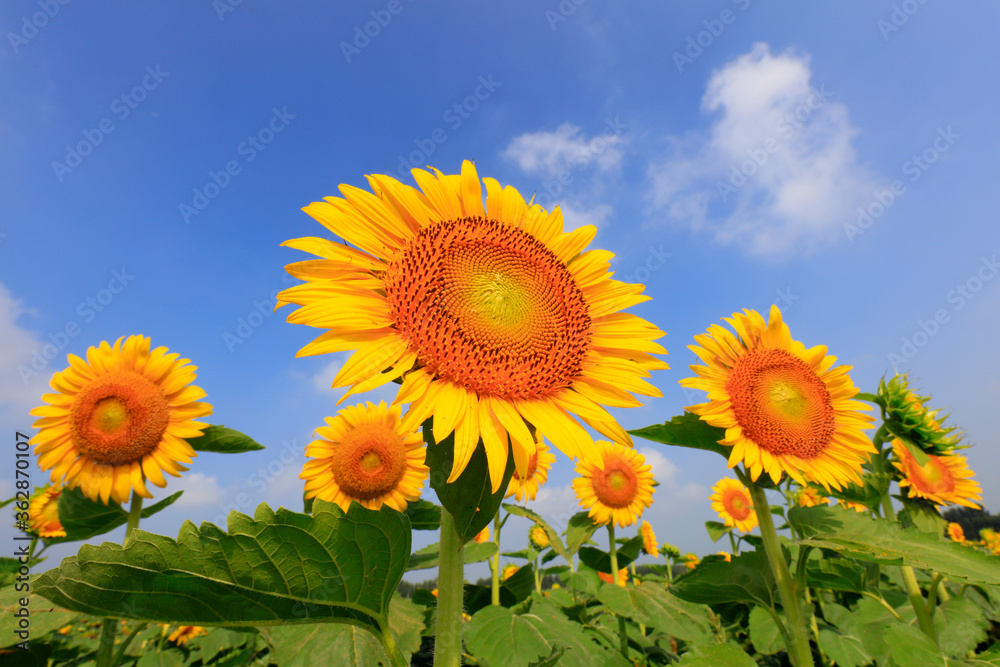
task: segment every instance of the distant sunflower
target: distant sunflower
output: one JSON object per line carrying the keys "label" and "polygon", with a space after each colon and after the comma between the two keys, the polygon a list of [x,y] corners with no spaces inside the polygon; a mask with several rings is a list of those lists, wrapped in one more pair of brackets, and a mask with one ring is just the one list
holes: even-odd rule
{"label": "distant sunflower", "polygon": [[430,469],[424,464],[425,446],[420,434],[400,425],[400,406],[386,407],[385,401],[376,405],[369,403],[343,408],[336,417],[325,419],[327,426],[315,429],[318,439],[309,444],[305,452],[308,459],[299,478],[305,479],[305,498],[316,498],[337,503],[346,513],[353,500],[369,509],[378,509],[385,504],[399,511],[405,511],[408,502],[419,498]]}
{"label": "distant sunflower", "polygon": [[777,306],[772,306],[768,323],[757,311],[747,310],[726,320],[737,333],[713,324],[706,334],[695,336],[698,346],[689,346],[707,365],[690,367],[699,376],[680,381],[683,386],[708,391],[708,402],[686,408],[711,425],[727,429],[721,444],[730,447],[729,467],[743,463],[754,481],[764,472],[777,484],[785,471],[803,487],[808,481],[839,489],[850,483],[860,483],[861,466],[876,449],[862,430],[869,428],[874,418],[858,412],[872,407],[853,399],[859,392],[848,376],[849,366],[832,367],[837,358],[826,355],[826,345],[806,349],[801,342],[793,340]]}
{"label": "distant sunflower", "polygon": [[63,488],[56,486],[48,486],[41,489],[32,495],[28,511],[30,523],[30,529],[41,538],[65,537],[66,533],[59,519],[58,508],[58,501]]}
{"label": "distant sunflower", "polygon": [[589,510],[589,515],[598,524],[614,523],[622,527],[633,525],[641,516],[645,508],[651,506],[654,490],[651,466],[645,463],[644,457],[632,448],[605,441],[598,441],[600,462],[603,467],[585,460],[579,460],[576,471],[580,476],[573,480],[572,485],[581,505]]}
{"label": "distant sunflower", "polygon": [[178,645],[185,645],[189,640],[202,635],[207,635],[207,630],[203,627],[186,625],[181,626],[167,637],[167,641],[174,642]]}
{"label": "distant sunflower", "polygon": [[726,526],[733,527],[742,532],[748,533],[759,524],[749,492],[745,486],[737,480],[728,477],[720,480],[712,489],[715,493],[708,498],[712,501],[712,508],[723,520]]}
{"label": "distant sunflower", "polygon": [[672,560],[676,560],[680,558],[681,554],[678,547],[669,543],[664,543],[660,548],[660,553],[666,558]]}
{"label": "distant sunflower", "polygon": [[862,503],[850,501],[841,501],[841,504],[846,508],[852,509],[859,513],[863,513],[870,512],[871,509]]}
{"label": "distant sunflower", "polygon": [[126,503],[133,492],[148,499],[152,497],[145,484],[146,479],[159,487],[167,486],[163,472],[179,477],[196,454],[186,440],[200,435],[208,425],[194,420],[212,414],[211,404],[196,402],[207,394],[193,384],[196,367],[163,346],[150,351],[150,339],[140,335],[117,339],[113,347],[105,341],[87,351],[87,362],[73,354],[67,356],[71,367],[54,374],[50,384],[59,393],[42,395],[45,405],[34,408],[30,414],[40,417],[33,425],[41,430],[32,438],[41,470],[52,469],[51,481],[64,480],[68,488],[79,488],[93,501]]}
{"label": "distant sunflower", "polygon": [[367,177],[374,194],[345,184],[340,187],[343,198],[331,197],[303,209],[348,245],[318,238],[291,239],[284,244],[322,257],[287,266],[289,273],[308,282],[281,292],[278,305],[299,304],[287,321],[326,330],[299,352],[299,356],[356,350],[333,380],[333,387],[351,387],[348,393],[366,391],[401,377],[402,385],[394,403],[411,405],[402,426],[412,430],[433,416],[433,438],[439,443],[454,432],[454,463],[448,483],[459,478],[481,438],[485,448],[493,491],[499,491],[511,442],[516,469],[525,476],[534,446],[529,423],[571,458],[590,456],[596,446],[581,421],[613,440],[631,444],[631,438],[603,406],[626,407],[641,405],[632,394],[661,397],[661,391],[645,380],[651,370],[668,368],[656,355],[667,351],[654,341],[665,334],[644,319],[620,311],[647,300],[642,287],[611,279],[609,251],[585,249],[597,231],[591,224],[563,233],[562,212],[526,204],[517,190],[487,177],[481,182],[472,162],[464,161],[459,175],[411,170],[421,191],[380,174]]}
{"label": "distant sunflower", "polygon": [[[617,585],[625,587],[628,580],[628,567],[619,569]],[[601,572],[599,571],[598,573],[601,580],[607,583],[611,584],[615,583],[610,573]]]}
{"label": "distant sunflower", "polygon": [[683,563],[687,569],[692,570],[696,568],[700,562],[700,560],[696,554],[692,553],[686,553],[682,558]]}
{"label": "distant sunflower", "polygon": [[963,528],[960,524],[953,522],[949,522],[946,527],[946,532],[950,539],[953,541],[964,544],[966,541]]}
{"label": "distant sunflower", "polygon": [[921,466],[898,437],[892,443],[895,456],[893,463],[903,477],[899,482],[900,488],[909,487],[909,498],[919,497],[927,499],[939,505],[957,504],[976,509],[980,507],[972,500],[982,500],[980,484],[971,479],[975,474],[968,468],[965,457],[950,454],[940,456],[928,455],[927,463]]}
{"label": "distant sunflower", "polygon": [[721,552],[717,552],[717,555],[723,557],[726,562],[731,562],[732,557],[730,553],[723,551],[719,551]]}
{"label": "distant sunflower", "polygon": [[504,566],[501,572],[501,580],[506,580],[513,576],[519,569],[518,565],[512,564],[508,564]]}
{"label": "distant sunflower", "polygon": [[535,444],[535,451],[529,458],[527,469],[523,478],[515,468],[505,497],[515,496],[519,502],[535,500],[539,489],[545,482],[552,463],[555,461],[555,456],[540,437]]}
{"label": "distant sunflower", "polygon": [[490,534],[489,527],[487,526],[482,529],[473,539],[475,543],[484,543],[490,540]]}
{"label": "distant sunflower", "polygon": [[795,494],[795,504],[802,507],[811,507],[829,504],[829,498],[820,494],[816,489],[809,487],[804,487]]}
{"label": "distant sunflower", "polygon": [[542,525],[536,524],[529,529],[529,539],[531,546],[540,551],[549,548],[550,544],[549,536]]}
{"label": "distant sunflower", "polygon": [[643,539],[643,546],[644,550],[647,554],[655,557],[658,553],[659,549],[658,548],[656,536],[651,525],[648,521],[643,521],[640,527],[640,533]]}

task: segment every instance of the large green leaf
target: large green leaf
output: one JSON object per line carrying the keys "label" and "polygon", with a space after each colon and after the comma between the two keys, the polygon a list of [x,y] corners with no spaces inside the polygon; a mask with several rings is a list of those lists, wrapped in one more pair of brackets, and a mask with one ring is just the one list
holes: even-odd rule
{"label": "large green leaf", "polygon": [[543,527],[549,539],[550,548],[569,562],[572,563],[572,556],[563,543],[559,534],[537,513],[529,509],[513,504],[503,504],[503,507],[510,513],[530,519]]}
{"label": "large green leaf", "polygon": [[778,626],[769,612],[762,607],[756,606],[750,610],[748,628],[751,641],[755,650],[764,655],[772,655],[780,651],[786,650],[785,643]]}
{"label": "large green leaf", "polygon": [[857,637],[847,634],[843,634],[834,630],[824,628],[819,631],[819,645],[825,654],[840,667],[862,667],[870,664],[874,659],[865,650],[862,641]]}
{"label": "large green leaf", "polygon": [[[26,591],[17,591],[14,586],[0,590],[0,650],[26,640],[31,644],[38,638],[63,626],[79,616],[77,612],[58,607],[36,594]],[[29,625],[25,631],[19,627],[20,617],[14,614],[26,613]],[[21,601],[23,597],[28,602],[27,611],[21,612]],[[23,637],[16,634],[19,630],[27,633]],[[28,581],[33,590],[35,581]]]}
{"label": "large green leaf", "polygon": [[204,452],[227,453],[239,453],[266,449],[264,447],[242,432],[220,425],[210,425],[199,437],[187,439],[188,444],[197,451]]}
{"label": "large green leaf", "polygon": [[[415,552],[411,556],[407,567],[408,571],[438,567],[440,543],[434,543]],[[467,564],[485,561],[494,555],[497,551],[497,545],[493,542],[477,543],[471,542],[462,546],[463,562]]]}
{"label": "large green leaf", "polygon": [[[609,552],[593,547],[581,547],[579,551],[580,562],[600,572],[611,574],[611,561]],[[626,567],[639,557],[643,548],[643,539],[641,535],[637,535],[618,547],[617,552],[617,564],[620,570]]]}
{"label": "large green leaf", "polygon": [[757,667],[757,663],[738,646],[732,643],[722,644],[698,645],[690,647],[677,665],[681,667]]}
{"label": "large green leaf", "polygon": [[587,511],[575,513],[570,519],[565,532],[566,538],[566,547],[569,554],[574,555],[591,537],[600,525],[594,522]]}
{"label": "large green leaf", "polygon": [[832,550],[855,559],[887,565],[907,565],[940,573],[952,578],[971,583],[1000,584],[1000,559],[967,546],[947,540],[936,534],[925,533],[913,528],[901,528],[899,524],[836,508],[816,506],[812,507],[795,507],[789,511],[789,520],[806,538],[800,544]]}
{"label": "large green leaf", "polygon": [[410,549],[410,531],[405,515],[386,507],[374,512],[354,503],[346,516],[336,504],[316,500],[313,516],[259,505],[254,518],[234,512],[229,515],[228,533],[206,522],[199,528],[186,521],[175,540],[137,530],[127,547],[106,543],[99,547],[84,545],[78,555],[64,559],[61,566],[40,575],[34,590],[65,608],[93,615],[164,623],[233,627],[325,622],[351,623],[378,632],[385,626],[389,603],[405,569]]}
{"label": "large green leaf", "polygon": [[441,507],[434,503],[423,499],[419,499],[409,503],[405,512],[410,521],[412,530],[439,530],[441,521]]}
{"label": "large green leaf", "polygon": [[896,623],[886,628],[884,638],[890,649],[890,663],[898,667],[947,667],[946,658],[926,635],[918,629],[900,623]]}
{"label": "large green leaf", "polygon": [[806,569],[806,578],[808,587],[858,593],[877,590],[879,581],[879,565],[874,563],[859,562],[852,559],[842,558],[835,559],[824,558],[814,564],[810,563]]}
{"label": "large green leaf", "polygon": [[638,587],[628,586],[605,585],[600,588],[598,599],[604,604],[606,609],[618,615],[626,617],[663,633],[689,642],[700,643],[707,643],[713,640],[713,633],[710,616],[711,612],[708,607],[687,602],[670,594],[666,589],[655,585],[645,585]]}
{"label": "large green leaf", "polygon": [[685,411],[682,415],[676,416],[663,424],[656,424],[629,431],[630,434],[660,443],[697,449],[714,452],[728,459],[731,449],[718,443],[725,438],[725,429],[711,426],[697,415]]}
{"label": "large green leaf", "polygon": [[951,658],[960,658],[965,656],[987,638],[990,625],[979,606],[970,600],[958,596],[941,604],[937,607],[934,619],[941,651]]}
{"label": "large green leaf", "polygon": [[[43,539],[49,544],[87,540],[93,537],[107,533],[127,523],[128,513],[117,503],[111,501],[107,504],[94,501],[85,496],[79,488],[63,490],[58,499],[58,510],[60,522],[67,536]],[[147,518],[168,507],[181,497],[183,491],[179,491],[150,506],[143,508],[141,518]]]}
{"label": "large green leaf", "polygon": [[487,455],[482,440],[478,443],[462,474],[453,483],[447,483],[454,464],[454,433],[438,444],[434,442],[431,420],[427,420],[423,426],[423,434],[427,447],[426,464],[430,470],[430,482],[443,506],[452,514],[458,534],[463,542],[467,542],[493,521],[504,497],[514,470],[514,456],[509,454],[503,479],[497,492],[493,493],[488,467]]}
{"label": "large green leaf", "polygon": [[682,599],[692,602],[704,604],[713,604],[729,602],[739,602],[774,607],[776,592],[775,585],[764,549],[761,548],[751,552],[744,552],[732,558],[732,562],[727,562],[721,559],[704,562],[694,569],[675,580],[670,589],[673,594]]}

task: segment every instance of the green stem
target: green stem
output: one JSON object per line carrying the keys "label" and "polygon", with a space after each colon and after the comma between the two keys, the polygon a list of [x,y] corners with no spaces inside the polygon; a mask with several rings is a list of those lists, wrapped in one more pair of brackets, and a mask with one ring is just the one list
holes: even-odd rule
{"label": "green stem", "polygon": [[533,566],[535,585],[535,589],[538,594],[541,595],[541,578],[538,567],[538,557],[536,556],[533,560],[532,564]]}
{"label": "green stem", "polygon": [[490,558],[491,578],[491,604],[494,606],[500,606],[499,593],[500,555],[500,539],[501,525],[498,508],[494,521],[494,542],[497,547],[497,552]]}
{"label": "green stem", "polygon": [[728,534],[731,545],[732,551],[732,556],[735,557],[738,553],[738,547],[735,538],[733,534],[733,530],[731,529]]}
{"label": "green stem", "polygon": [[463,543],[457,531],[453,517],[446,507],[442,507],[438,584],[437,622],[435,641],[434,667],[460,667],[462,657],[462,620],[464,585]]}
{"label": "green stem", "polygon": [[[620,585],[617,552],[617,548],[615,538],[614,524],[613,521],[608,523],[608,528],[610,548],[611,574],[613,585]],[[624,617],[620,616],[618,626],[622,655],[628,660],[629,656],[627,630]]]}
{"label": "green stem", "polygon": [[387,624],[386,626],[382,628],[382,632],[380,636],[380,640],[386,653],[389,657],[393,667],[406,667],[407,664],[396,644],[393,636]]}
{"label": "green stem", "polygon": [[[115,667],[128,643],[123,644],[123,648],[116,653],[114,649],[115,641],[118,629],[118,620],[111,618],[105,618],[102,627],[102,633],[97,658],[97,667]],[[127,546],[131,535],[138,526],[141,515],[142,504],[143,498],[133,491],[127,523],[125,538],[123,544]]]}
{"label": "green stem", "polygon": [[792,579],[783,555],[764,490],[752,481],[748,486],[758,521],[768,560],[776,581],[787,621],[787,629],[791,640],[787,648],[790,660],[795,667],[813,667],[812,653],[799,599],[795,589],[795,583]]}
{"label": "green stem", "polygon": [[143,497],[133,492],[132,500],[128,516],[125,540],[124,544],[127,546],[133,531],[137,529],[140,521],[143,501]]}
{"label": "green stem", "polygon": [[111,663],[117,665],[120,661],[131,642],[137,634],[145,628],[148,624],[146,621],[137,626],[123,642],[115,654]]}

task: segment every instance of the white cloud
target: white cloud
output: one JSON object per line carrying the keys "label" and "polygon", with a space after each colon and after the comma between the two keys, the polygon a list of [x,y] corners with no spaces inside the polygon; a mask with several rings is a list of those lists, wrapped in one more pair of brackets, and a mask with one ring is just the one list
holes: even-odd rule
{"label": "white cloud", "polygon": [[834,95],[822,85],[813,83],[808,57],[789,53],[772,55],[767,44],[757,43],[752,50],[713,73],[702,101],[702,111],[717,114],[707,136],[671,137],[666,158],[649,166],[651,213],[699,231],[708,231],[719,243],[743,245],[751,254],[778,257],[811,251],[838,238],[842,225],[857,207],[868,200],[877,185],[870,171],[859,163],[852,143],[858,131],[851,125],[845,105],[830,98]]}
{"label": "white cloud", "polygon": [[188,472],[167,487],[168,495],[180,491],[184,492],[174,505],[177,508],[185,508],[214,507],[221,503],[224,497],[223,490],[219,485],[215,475],[210,476],[196,472]]}
{"label": "white cloud", "polygon": [[601,173],[618,168],[623,160],[622,141],[621,135],[608,132],[587,138],[582,133],[581,128],[570,123],[564,123],[554,132],[544,131],[524,134],[515,138],[504,151],[503,156],[515,161],[525,173],[554,177],[568,169],[583,169],[594,164]]}
{"label": "white cloud", "polygon": [[[47,383],[55,369],[52,364],[59,364],[60,350],[53,344],[47,345],[32,332],[19,326],[16,321],[24,314],[35,314],[32,310],[23,307],[22,302],[15,299],[7,287],[0,283],[0,423],[15,428],[25,429],[34,419],[28,416],[27,411],[40,404],[40,395],[48,390]],[[38,357],[33,368],[33,355]],[[47,353],[51,359],[44,357],[42,353]]]}
{"label": "white cloud", "polygon": [[589,208],[563,201],[558,204],[563,214],[564,226],[564,231],[569,232],[586,225],[592,225],[601,230],[604,224],[613,213],[614,209],[610,205],[602,204]]}

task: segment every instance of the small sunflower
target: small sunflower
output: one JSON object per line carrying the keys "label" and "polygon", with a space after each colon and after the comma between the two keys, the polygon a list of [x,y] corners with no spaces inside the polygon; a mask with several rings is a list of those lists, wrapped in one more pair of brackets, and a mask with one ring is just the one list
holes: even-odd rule
{"label": "small sunflower", "polygon": [[59,519],[58,508],[58,500],[62,491],[61,487],[51,485],[38,490],[31,498],[29,508],[29,521],[31,531],[41,538],[48,538],[65,537],[66,533]]}
{"label": "small sunflower", "polygon": [[845,509],[852,509],[859,513],[864,513],[869,512],[872,510],[862,503],[850,501],[843,501],[842,499],[841,503]]}
{"label": "small sunflower", "polygon": [[484,543],[490,540],[490,534],[489,527],[487,526],[482,529],[473,539],[475,543]]}
{"label": "small sunflower", "polygon": [[949,538],[953,541],[964,544],[966,541],[963,528],[960,524],[953,522],[949,522],[946,527],[946,532]]}
{"label": "small sunflower", "polygon": [[655,557],[659,551],[655,534],[651,525],[648,521],[643,521],[640,527],[640,533],[643,539],[643,547],[645,552],[649,555]]}
{"label": "small sunflower", "polygon": [[681,554],[678,547],[669,543],[664,543],[660,548],[660,552],[664,557],[672,560],[676,560],[680,558]]}
{"label": "small sunflower", "polygon": [[802,507],[810,507],[829,504],[829,498],[820,494],[816,489],[809,487],[804,487],[795,494],[795,504]]}
{"label": "small sunflower", "polygon": [[517,565],[512,564],[508,564],[504,566],[501,572],[501,580],[506,580],[513,576],[519,569]]}
{"label": "small sunflower", "polygon": [[729,467],[743,463],[754,481],[764,472],[777,484],[785,472],[801,485],[811,480],[829,489],[860,482],[861,465],[876,451],[863,429],[870,428],[873,418],[860,412],[872,407],[852,399],[859,393],[847,374],[849,366],[833,366],[837,358],[827,355],[825,345],[808,349],[800,342],[793,340],[777,306],[772,306],[767,323],[757,311],[747,310],[726,320],[736,330],[736,335],[719,325],[712,325],[706,334],[695,336],[698,346],[689,346],[707,365],[690,367],[699,376],[680,381],[683,386],[708,391],[708,402],[686,408],[711,425],[727,429],[720,444],[730,447]]}
{"label": "small sunflower", "polygon": [[46,405],[34,408],[30,414],[40,417],[33,425],[41,430],[31,439],[39,456],[38,465],[44,471],[52,468],[51,481],[64,480],[68,488],[81,487],[84,494],[93,501],[126,503],[133,492],[148,499],[152,497],[145,484],[147,480],[160,487],[167,486],[162,472],[178,477],[196,454],[186,440],[200,435],[208,425],[194,420],[212,413],[211,405],[197,401],[206,395],[202,389],[193,385],[196,367],[163,346],[150,351],[150,339],[140,335],[117,339],[113,347],[106,342],[88,349],[86,361],[74,355],[68,355],[70,367],[54,374],[50,384],[59,393],[43,395]]}
{"label": "small sunflower", "polygon": [[980,484],[971,479],[975,474],[967,466],[965,457],[949,454],[938,456],[928,454],[928,462],[921,467],[900,439],[896,438],[892,443],[895,456],[893,463],[903,477],[899,482],[900,488],[909,487],[909,498],[924,498],[940,505],[952,503],[976,509],[980,507],[972,500],[982,500]]}
{"label": "small sunflower", "polygon": [[550,542],[549,537],[543,526],[536,524],[529,529],[529,540],[532,547],[539,551],[546,549],[550,546]]}
{"label": "small sunflower", "polygon": [[418,499],[429,473],[425,461],[425,445],[419,433],[401,427],[400,406],[388,407],[381,401],[378,406],[370,403],[345,408],[335,417],[325,419],[327,426],[316,429],[317,439],[306,448],[307,461],[299,478],[305,479],[305,497],[336,502],[345,513],[353,500],[367,508],[376,510],[385,504],[399,511],[405,511],[408,502]]}
{"label": "small sunflower", "polygon": [[342,184],[341,194],[303,209],[346,244],[318,238],[293,239],[283,244],[321,257],[287,266],[288,273],[307,282],[281,292],[278,303],[301,306],[287,320],[325,330],[300,356],[356,350],[332,382],[334,387],[350,387],[349,393],[366,391],[396,379],[403,381],[394,404],[410,403],[403,427],[414,429],[433,416],[433,439],[439,443],[454,432],[455,460],[448,483],[458,478],[482,439],[494,493],[500,488],[510,448],[519,474],[526,475],[534,444],[529,424],[572,458],[591,457],[596,446],[581,421],[611,439],[631,445],[631,437],[605,408],[641,406],[633,394],[660,397],[660,390],[646,381],[650,371],[668,367],[653,355],[667,353],[656,341],[665,334],[648,322],[623,310],[647,300],[643,286],[612,280],[610,251],[585,249],[597,231],[592,224],[564,233],[562,212],[527,204],[517,190],[488,177],[481,181],[472,162],[463,161],[460,175],[412,169],[420,191],[381,174],[368,177],[373,193]]}
{"label": "small sunflower", "polygon": [[732,558],[730,553],[723,551],[719,551],[721,552],[717,552],[717,555],[723,557],[726,562],[731,562]]}
{"label": "small sunflower", "polygon": [[920,396],[916,394],[907,375],[895,375],[888,383],[883,379],[879,384],[878,395],[885,407],[886,427],[894,436],[906,439],[926,452],[939,455],[946,454],[959,447],[962,435],[955,427],[945,427],[943,423],[947,416],[942,416],[939,410],[932,410],[924,406],[931,400],[929,396]]}
{"label": "small sunflower", "polygon": [[687,569],[692,570],[696,568],[700,562],[700,560],[696,554],[692,553],[686,553],[682,558],[684,564]]}
{"label": "small sunflower", "polygon": [[535,441],[535,451],[529,458],[528,465],[523,478],[515,468],[505,497],[515,496],[519,502],[532,501],[536,499],[539,488],[544,484],[547,478],[547,474],[555,460],[555,456],[540,437]]}
{"label": "small sunflower", "polygon": [[737,480],[728,477],[720,480],[712,489],[715,493],[710,498],[712,505],[712,509],[718,513],[727,527],[734,527],[741,532],[748,533],[758,525],[758,521],[749,492],[745,486]]}
{"label": "small sunflower", "polygon": [[198,626],[185,625],[181,626],[167,637],[168,641],[176,643],[178,645],[185,645],[189,640],[202,635],[206,635],[207,631],[204,627]]}
{"label": "small sunflower", "polygon": [[[619,569],[617,586],[626,586],[628,579],[628,568]],[[610,573],[598,572],[600,579],[605,582],[611,584],[615,583]]]}
{"label": "small sunflower", "polygon": [[571,482],[581,505],[589,510],[590,517],[598,524],[614,523],[621,527],[630,526],[638,520],[645,509],[651,505],[654,490],[651,466],[646,464],[643,456],[631,448],[605,441],[598,441],[600,461],[603,466],[580,459],[575,471],[581,476]]}

